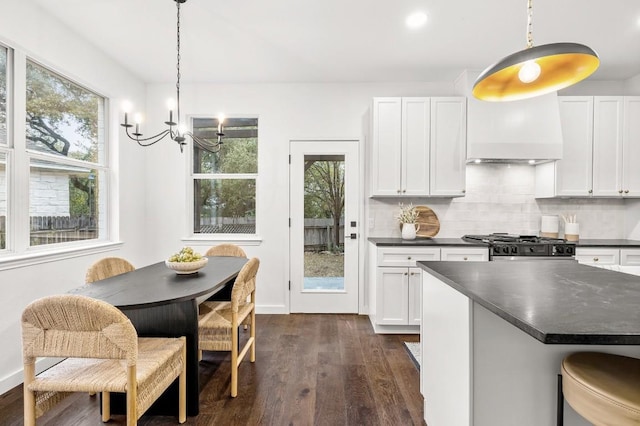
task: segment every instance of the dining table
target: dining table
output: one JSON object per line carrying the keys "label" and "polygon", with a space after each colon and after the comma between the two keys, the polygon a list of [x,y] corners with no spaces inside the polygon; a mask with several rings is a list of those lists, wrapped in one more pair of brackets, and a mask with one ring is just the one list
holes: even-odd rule
{"label": "dining table", "polygon": [[[240,257],[213,256],[208,258],[207,264],[196,273],[186,274],[179,274],[166,266],[164,261],[145,266],[126,273],[101,280],[73,289],[69,293],[82,295],[105,301],[120,309],[130,320],[140,337],[186,337],[187,401],[187,416],[196,416],[199,412],[198,306],[198,302],[212,296],[237,276],[248,259]],[[178,414],[178,385],[177,379],[146,413],[150,414],[169,415]],[[111,394],[111,408],[114,413],[124,413],[126,409],[124,394]]]}

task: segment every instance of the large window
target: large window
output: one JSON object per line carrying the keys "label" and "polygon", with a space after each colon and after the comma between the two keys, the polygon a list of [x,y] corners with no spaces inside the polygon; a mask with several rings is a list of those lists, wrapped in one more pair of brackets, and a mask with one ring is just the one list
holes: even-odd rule
{"label": "large window", "polygon": [[105,226],[105,176],[106,170],[104,150],[105,142],[105,99],[91,91],[31,61],[26,62],[26,147],[29,159],[29,194],[30,246],[100,238]]}
{"label": "large window", "polygon": [[[258,150],[258,118],[227,118],[225,122],[225,136],[221,150],[217,153],[211,153],[200,149],[195,146],[193,150],[193,169],[194,207],[193,230],[194,234],[256,234],[256,187]],[[219,121],[214,118],[194,118],[192,122],[194,135],[205,138],[214,138]]]}
{"label": "large window", "polygon": [[0,151],[0,250],[6,249],[6,242],[7,210],[7,202],[8,198],[7,189],[7,155]]}

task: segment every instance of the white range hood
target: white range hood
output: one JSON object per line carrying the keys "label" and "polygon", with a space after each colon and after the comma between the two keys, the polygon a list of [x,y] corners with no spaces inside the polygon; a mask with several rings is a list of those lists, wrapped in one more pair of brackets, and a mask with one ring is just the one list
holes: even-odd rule
{"label": "white range hood", "polygon": [[466,93],[468,100],[467,123],[467,161],[481,160],[492,162],[526,162],[533,160],[538,163],[562,158],[562,135],[557,92],[529,99],[509,102],[490,102],[478,100],[471,95],[471,89],[474,79],[466,84]]}

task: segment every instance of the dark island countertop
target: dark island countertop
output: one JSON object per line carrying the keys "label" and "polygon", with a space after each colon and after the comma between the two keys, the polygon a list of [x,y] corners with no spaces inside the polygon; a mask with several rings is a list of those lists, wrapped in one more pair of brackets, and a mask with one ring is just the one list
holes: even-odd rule
{"label": "dark island countertop", "polygon": [[584,247],[617,248],[640,248],[640,240],[614,239],[580,239],[577,243],[577,247]]}
{"label": "dark island countertop", "polygon": [[640,277],[593,267],[570,261],[542,261],[506,262],[438,262],[428,261],[416,262],[422,269],[545,344],[577,344],[640,345]]}
{"label": "dark island countertop", "polygon": [[463,241],[461,238],[430,238],[418,237],[413,240],[405,240],[401,238],[387,237],[369,237],[368,241],[378,246],[402,247],[415,246],[452,246],[475,247],[487,247],[487,245],[483,243],[476,243]]}

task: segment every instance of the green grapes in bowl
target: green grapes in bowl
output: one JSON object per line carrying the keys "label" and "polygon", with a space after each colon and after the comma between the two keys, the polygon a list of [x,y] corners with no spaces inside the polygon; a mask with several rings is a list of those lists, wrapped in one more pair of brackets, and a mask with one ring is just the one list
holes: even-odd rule
{"label": "green grapes in bowl", "polygon": [[184,247],[180,252],[173,254],[165,263],[167,267],[173,270],[178,274],[191,274],[196,273],[206,265],[208,261],[208,258],[204,257],[200,254],[196,252],[190,247]]}

